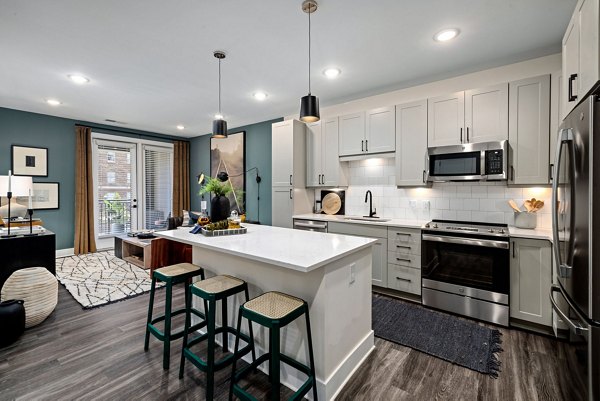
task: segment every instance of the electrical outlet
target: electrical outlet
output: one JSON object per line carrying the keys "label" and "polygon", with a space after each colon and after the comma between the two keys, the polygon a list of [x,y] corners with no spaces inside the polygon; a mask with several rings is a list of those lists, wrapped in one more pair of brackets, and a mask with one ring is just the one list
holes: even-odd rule
{"label": "electrical outlet", "polygon": [[425,212],[426,211],[430,209],[430,200],[422,200],[422,208]]}
{"label": "electrical outlet", "polygon": [[356,266],[354,263],[350,265],[350,279],[349,284],[353,284],[355,282],[356,270]]}
{"label": "electrical outlet", "polygon": [[412,199],[410,200],[409,201],[409,207],[412,209],[416,209],[417,207],[417,200]]}

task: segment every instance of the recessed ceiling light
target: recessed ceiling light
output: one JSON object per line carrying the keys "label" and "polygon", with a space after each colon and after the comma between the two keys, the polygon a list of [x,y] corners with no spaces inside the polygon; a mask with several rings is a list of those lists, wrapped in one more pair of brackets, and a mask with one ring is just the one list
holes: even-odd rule
{"label": "recessed ceiling light", "polygon": [[184,130],[185,128],[186,127],[182,125],[178,125],[175,127],[179,130]]}
{"label": "recessed ceiling light", "polygon": [[259,92],[261,91],[253,93],[253,96],[255,99],[260,101],[264,100],[269,96],[264,92]]}
{"label": "recessed ceiling light", "polygon": [[78,84],[84,84],[89,82],[91,81],[87,78],[81,75],[73,74],[67,76],[75,83]]}
{"label": "recessed ceiling light", "polygon": [[324,69],[323,73],[327,78],[332,79],[336,78],[341,74],[341,70],[337,68],[329,68],[325,70]]}
{"label": "recessed ceiling light", "polygon": [[224,118],[222,114],[215,114],[214,118],[217,120],[222,120]]}
{"label": "recessed ceiling light", "polygon": [[57,106],[61,104],[61,102],[55,99],[48,99],[47,98],[46,103],[52,106]]}
{"label": "recessed ceiling light", "polygon": [[460,32],[458,29],[454,28],[450,29],[445,29],[441,31],[434,35],[434,40],[439,42],[443,42],[448,41],[455,38]]}

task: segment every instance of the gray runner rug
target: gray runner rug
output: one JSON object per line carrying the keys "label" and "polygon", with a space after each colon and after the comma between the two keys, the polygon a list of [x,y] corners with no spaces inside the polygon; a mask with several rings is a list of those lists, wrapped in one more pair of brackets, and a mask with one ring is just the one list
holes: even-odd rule
{"label": "gray runner rug", "polygon": [[422,306],[379,295],[373,295],[372,304],[374,336],[396,343],[400,344],[481,373],[497,378],[500,371],[501,363],[496,354],[502,351],[501,344],[501,334],[499,330],[491,329],[451,315],[431,310]]}

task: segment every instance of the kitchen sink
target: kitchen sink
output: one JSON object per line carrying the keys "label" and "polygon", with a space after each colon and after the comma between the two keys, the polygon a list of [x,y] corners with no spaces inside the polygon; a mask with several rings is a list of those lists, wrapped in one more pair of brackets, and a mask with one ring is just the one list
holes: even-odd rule
{"label": "kitchen sink", "polygon": [[365,221],[378,222],[386,222],[392,220],[390,219],[381,218],[373,217],[345,217],[345,220]]}

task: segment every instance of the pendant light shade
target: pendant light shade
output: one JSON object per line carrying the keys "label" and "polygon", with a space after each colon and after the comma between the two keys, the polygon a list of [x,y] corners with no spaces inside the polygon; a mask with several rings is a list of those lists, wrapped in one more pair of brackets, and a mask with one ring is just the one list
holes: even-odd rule
{"label": "pendant light shade", "polygon": [[309,94],[301,98],[300,120],[307,123],[316,122],[320,120],[319,104],[319,100],[316,96]]}
{"label": "pendant light shade", "polygon": [[[213,120],[212,129],[212,138],[227,138],[227,123],[223,117]],[[219,67],[219,78],[218,85],[219,89],[218,91],[219,95],[218,100],[218,116],[222,116],[221,111],[221,60],[226,57],[225,53],[221,51],[215,51],[213,55],[218,59]]]}
{"label": "pendant light shade", "polygon": [[227,123],[225,120],[221,119],[215,119],[217,120],[213,120],[212,131],[212,137],[215,138],[226,138],[227,136]]}
{"label": "pendant light shade", "polygon": [[317,4],[315,0],[305,0],[302,4],[302,11],[308,14],[308,81],[309,85],[308,90],[308,95],[301,97],[300,120],[307,123],[320,121],[319,101],[317,97],[311,94],[311,20],[310,15],[317,10]]}

